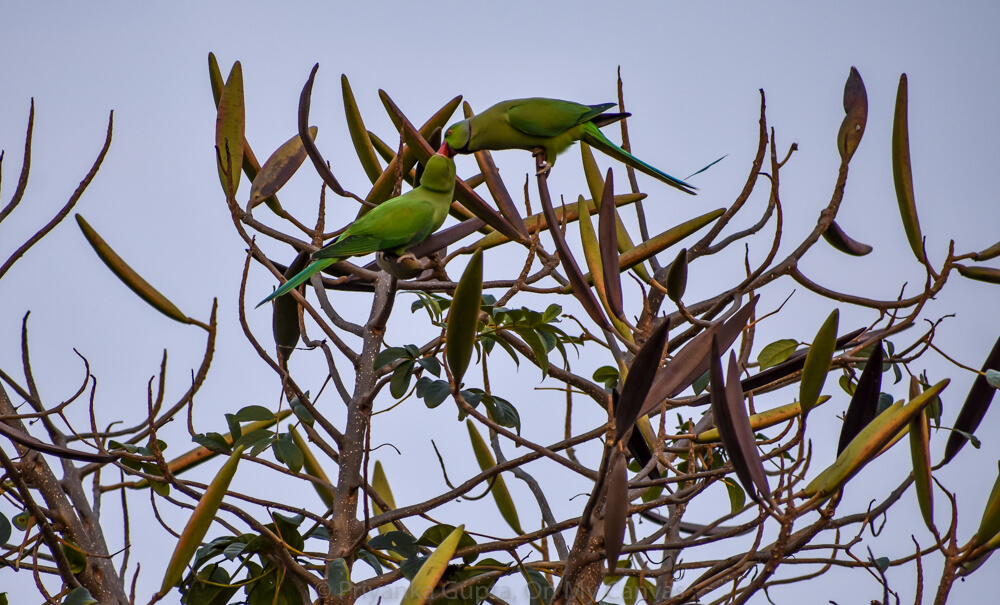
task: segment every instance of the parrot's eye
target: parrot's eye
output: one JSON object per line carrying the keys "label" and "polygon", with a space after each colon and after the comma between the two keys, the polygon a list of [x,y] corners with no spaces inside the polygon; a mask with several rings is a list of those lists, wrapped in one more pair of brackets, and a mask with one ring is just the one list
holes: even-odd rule
{"label": "parrot's eye", "polygon": [[451,136],[452,132],[452,129],[448,129],[446,132],[446,136]]}

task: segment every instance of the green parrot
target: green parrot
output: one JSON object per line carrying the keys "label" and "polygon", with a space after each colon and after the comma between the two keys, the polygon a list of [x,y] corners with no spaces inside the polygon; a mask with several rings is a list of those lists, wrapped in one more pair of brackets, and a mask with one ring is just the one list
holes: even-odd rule
{"label": "green parrot", "polygon": [[384,202],[356,220],[334,241],[312,255],[313,262],[285,283],[257,305],[258,307],[292,290],[323,269],[343,258],[383,251],[398,255],[403,254],[407,247],[421,242],[440,227],[447,216],[453,197],[456,178],[455,164],[447,147],[443,144],[438,153],[431,157],[426,164],[419,186],[404,194]]}
{"label": "green parrot", "polygon": [[585,105],[562,100],[542,98],[528,98],[503,101],[470,118],[453,124],[445,133],[445,142],[455,153],[470,153],[481,150],[524,149],[544,152],[544,159],[549,163],[544,170],[555,164],[556,156],[580,139],[615,159],[686,193],[694,194],[696,188],[647,164],[616,145],[603,135],[599,128],[629,116],[628,113],[604,114],[616,104]]}

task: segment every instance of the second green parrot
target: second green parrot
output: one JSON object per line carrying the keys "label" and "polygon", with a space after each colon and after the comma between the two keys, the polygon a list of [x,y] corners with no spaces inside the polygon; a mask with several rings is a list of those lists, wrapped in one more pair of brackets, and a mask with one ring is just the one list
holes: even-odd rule
{"label": "second green parrot", "polygon": [[471,153],[476,151],[509,149],[544,150],[546,162],[553,166],[557,155],[577,141],[583,141],[615,159],[686,193],[695,194],[695,188],[640,160],[612,142],[602,134],[598,128],[630,116],[626,113],[605,114],[614,104],[585,105],[556,99],[540,98],[528,98],[503,101],[468,119],[452,124],[445,133],[445,141],[452,150],[459,153]]}
{"label": "second green parrot", "polygon": [[336,240],[312,255],[313,262],[259,303],[257,307],[292,290],[323,269],[343,258],[385,251],[398,255],[403,254],[407,248],[424,240],[441,226],[447,216],[453,197],[456,178],[455,163],[447,153],[447,148],[443,146],[441,150],[427,161],[419,186],[404,194],[384,202],[356,220],[339,235]]}

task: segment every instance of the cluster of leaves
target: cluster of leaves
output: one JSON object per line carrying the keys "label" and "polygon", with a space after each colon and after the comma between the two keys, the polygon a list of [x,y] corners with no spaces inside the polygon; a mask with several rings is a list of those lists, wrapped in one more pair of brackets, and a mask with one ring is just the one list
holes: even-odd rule
{"label": "cluster of leaves", "polygon": [[[216,538],[198,548],[191,563],[191,571],[180,585],[181,602],[187,605],[207,605],[228,603],[242,586],[245,595],[243,601],[249,605],[270,605],[274,603],[293,605],[305,603],[301,592],[294,583],[282,581],[283,569],[274,562],[274,545],[259,534],[248,533],[237,536],[228,536]],[[314,537],[321,539],[328,537],[316,530],[303,537],[299,529],[304,520],[302,516],[290,517],[272,512],[273,522],[265,525],[265,529],[279,536],[292,552],[302,552],[305,547],[305,539]],[[229,572],[223,564],[236,561],[236,568]]]}

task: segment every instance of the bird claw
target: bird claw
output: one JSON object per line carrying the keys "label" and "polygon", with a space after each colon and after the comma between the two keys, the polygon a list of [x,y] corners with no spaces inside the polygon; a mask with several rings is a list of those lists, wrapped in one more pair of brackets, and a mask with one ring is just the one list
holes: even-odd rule
{"label": "bird claw", "polygon": [[539,167],[536,173],[536,176],[548,175],[551,169],[551,164],[547,162],[547,154],[544,147],[537,147],[532,150],[532,155],[536,160],[536,166]]}

